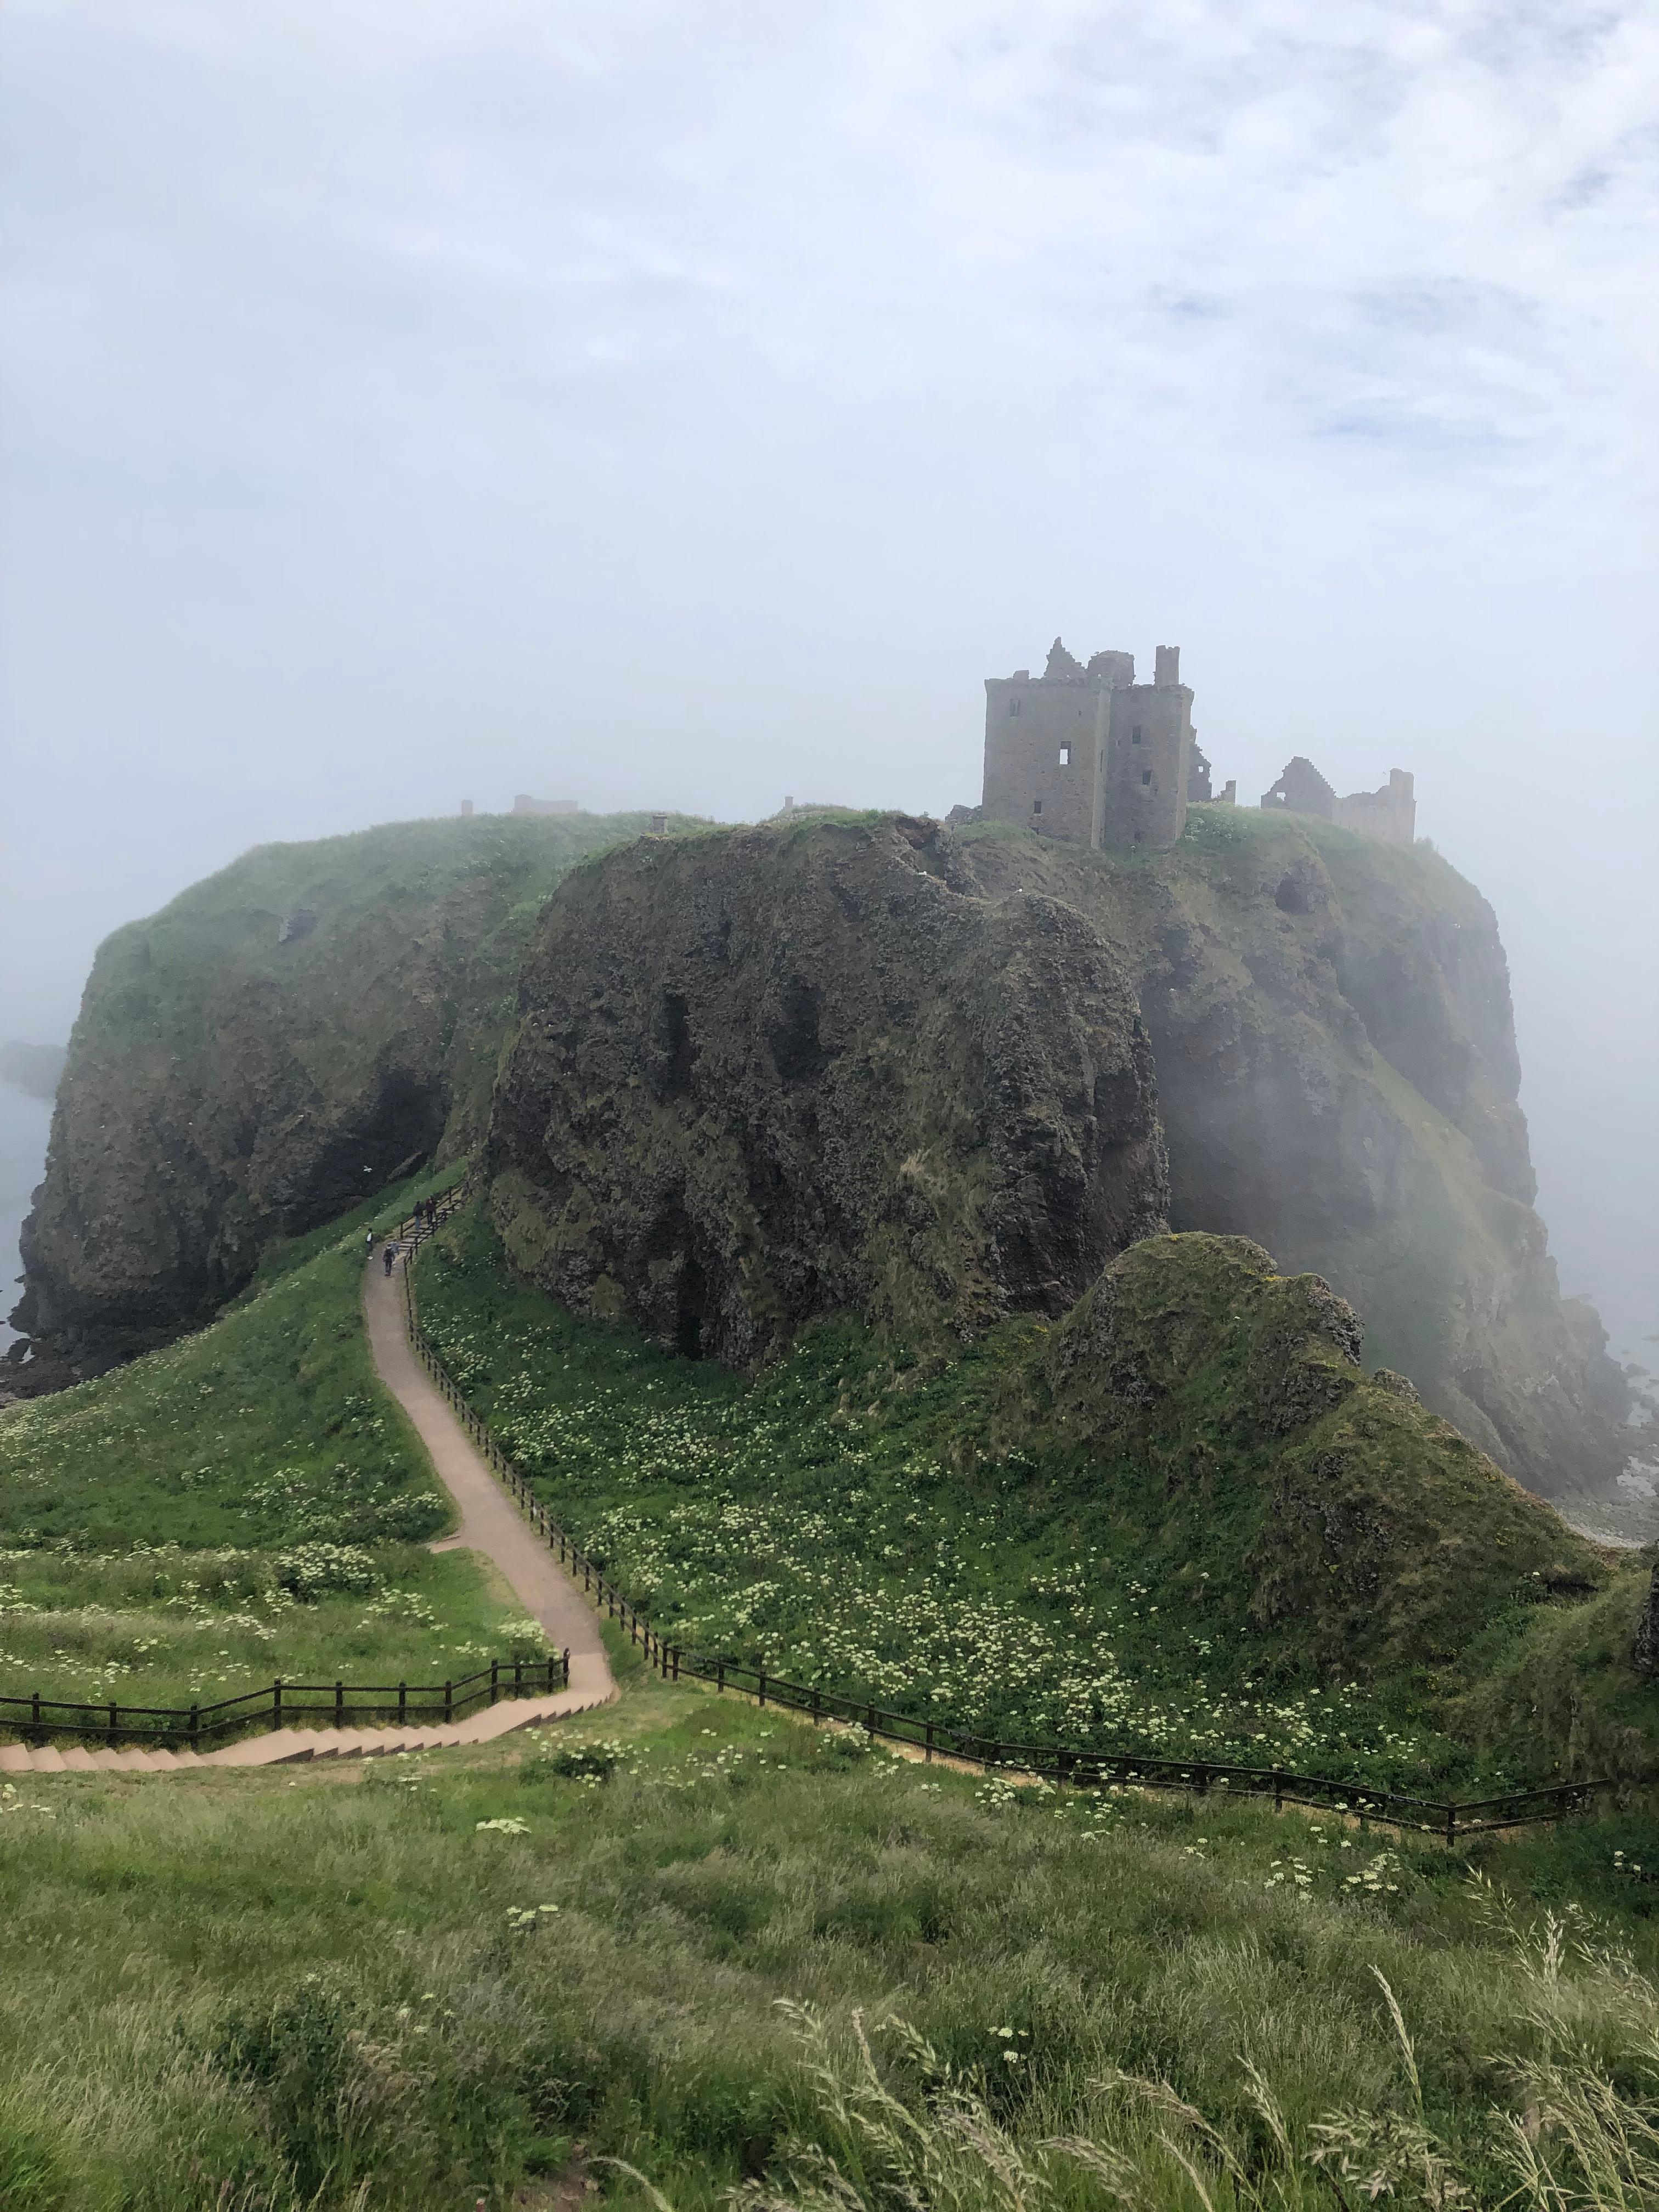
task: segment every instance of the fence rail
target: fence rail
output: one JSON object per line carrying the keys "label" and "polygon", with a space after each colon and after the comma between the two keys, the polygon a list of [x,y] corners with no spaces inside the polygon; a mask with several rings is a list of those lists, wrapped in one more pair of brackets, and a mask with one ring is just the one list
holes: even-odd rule
{"label": "fence rail", "polygon": [[540,1658],[494,1660],[471,1675],[438,1684],[356,1685],[345,1683],[295,1683],[281,1680],[233,1698],[179,1708],[124,1705],[114,1700],[93,1704],[46,1698],[36,1692],[27,1698],[0,1697],[0,1724],[28,1739],[68,1735],[125,1741],[149,1740],[198,1746],[201,1741],[246,1728],[278,1729],[316,1719],[337,1728],[368,1721],[406,1725],[441,1721],[446,1725],[503,1698],[548,1696],[568,1686],[568,1650]]}
{"label": "fence rail", "polygon": [[[309,1720],[339,1728],[361,1721],[408,1725],[441,1721],[446,1725],[506,1698],[541,1697],[568,1687],[568,1649],[544,1657],[495,1659],[470,1675],[437,1684],[297,1683],[283,1680],[228,1698],[179,1708],[123,1705],[116,1701],[78,1702],[46,1698],[37,1692],[23,1698],[0,1697],[0,1727],[38,1742],[56,1735],[91,1736],[107,1741],[142,1740],[198,1746],[201,1741],[244,1729],[272,1730]],[[405,1258],[432,1229],[406,1224],[394,1241],[405,1247]],[[453,1189],[438,1202],[431,1226],[454,1211],[462,1195]]]}
{"label": "fence rail", "polygon": [[629,1632],[630,1641],[665,1680],[697,1679],[823,1721],[837,1721],[860,1728],[870,1736],[919,1749],[924,1757],[1031,1775],[1058,1786],[1104,1787],[1120,1784],[1206,1795],[1213,1790],[1334,1812],[1437,1835],[1451,1846],[1457,1838],[1553,1820],[1588,1808],[1612,1784],[1603,1780],[1559,1781],[1469,1802],[1443,1801],[1276,1767],[1261,1768],[1218,1760],[1162,1759],[1139,1753],[1009,1742],[945,1722],[921,1720],[819,1686],[798,1684],[744,1661],[691,1650],[669,1641],[554,1520],[455,1382],[420,1322],[410,1263],[439,1224],[466,1202],[465,1185],[438,1201],[434,1217],[405,1225],[403,1272],[406,1321],[412,1348],[474,1443],[536,1529],[592,1603]]}

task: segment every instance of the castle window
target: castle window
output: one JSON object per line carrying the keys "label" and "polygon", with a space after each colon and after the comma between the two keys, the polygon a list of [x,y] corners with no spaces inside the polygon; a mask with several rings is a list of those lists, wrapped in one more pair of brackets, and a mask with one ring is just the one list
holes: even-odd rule
{"label": "castle window", "polygon": [[1072,748],[1069,743],[1060,744],[1059,750],[1059,764],[1062,767],[1070,767],[1072,760]]}
{"label": "castle window", "polygon": [[1009,714],[1011,718],[1018,717],[1020,711],[1020,702],[1018,697],[1011,697],[1009,701]]}
{"label": "castle window", "polygon": [[1138,745],[1143,742],[1143,732],[1141,726],[1134,726],[1132,730],[1132,744]]}
{"label": "castle window", "polygon": [[1033,802],[1032,811],[1034,815],[1041,815],[1042,811],[1042,803],[1040,799]]}
{"label": "castle window", "polygon": [[1152,779],[1151,771],[1143,770],[1141,779],[1143,786],[1150,786]]}

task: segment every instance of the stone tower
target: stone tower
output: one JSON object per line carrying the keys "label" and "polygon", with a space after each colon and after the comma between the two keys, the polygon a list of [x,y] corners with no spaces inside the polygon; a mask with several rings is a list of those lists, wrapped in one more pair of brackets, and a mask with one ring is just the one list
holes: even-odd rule
{"label": "stone tower", "polygon": [[1021,670],[1008,678],[988,678],[983,817],[1023,823],[1043,835],[1097,848],[1169,848],[1184,826],[1194,731],[1191,718],[1192,692],[1179,681],[1179,647],[1158,647],[1152,684],[1136,684],[1133,655],[1117,651],[1097,653],[1085,667],[1056,639],[1042,678]]}

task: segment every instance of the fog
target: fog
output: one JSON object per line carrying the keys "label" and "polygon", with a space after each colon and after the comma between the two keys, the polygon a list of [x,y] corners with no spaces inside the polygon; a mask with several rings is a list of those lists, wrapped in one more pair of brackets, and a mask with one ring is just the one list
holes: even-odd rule
{"label": "fog", "polygon": [[805,9],[724,0],[13,0],[0,30],[4,130],[3,818],[0,1037],[64,1038],[97,940],[250,845],[538,793],[750,818],[793,796],[938,811],[978,796],[985,675],[1035,667],[1057,630],[1076,652],[1179,642],[1204,749],[1250,801],[1301,750],[1343,792],[1416,772],[1420,828],[1494,902],[1510,952],[1542,1206],[1568,1290],[1591,1291],[1625,1349],[1659,1327],[1656,1068],[1655,230],[1659,179],[1659,20],[1650,7],[1559,0],[1170,0],[1158,8],[1065,0],[851,0]]}

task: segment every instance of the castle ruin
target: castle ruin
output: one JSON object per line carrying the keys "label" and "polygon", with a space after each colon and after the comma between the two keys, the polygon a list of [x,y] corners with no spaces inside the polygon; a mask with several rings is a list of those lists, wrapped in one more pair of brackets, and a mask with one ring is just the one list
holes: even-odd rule
{"label": "castle ruin", "polygon": [[[982,802],[972,817],[1020,823],[1045,836],[1100,849],[1170,849],[1182,836],[1189,803],[1236,804],[1237,783],[1230,781],[1218,798],[1212,791],[1210,763],[1198,746],[1191,714],[1193,691],[1180,681],[1178,647],[1158,647],[1152,684],[1137,684],[1132,653],[1103,650],[1082,665],[1056,637],[1039,679],[1025,670],[986,680],[987,709]],[[1409,846],[1416,834],[1413,777],[1395,769],[1380,790],[1340,798],[1312,763],[1297,756],[1261,802],[1261,808],[1313,815],[1378,841]]]}
{"label": "castle ruin", "polygon": [[1391,769],[1388,784],[1373,792],[1362,792],[1340,798],[1322,774],[1303,756],[1291,760],[1273,787],[1260,800],[1263,811],[1289,811],[1330,820],[1339,826],[1385,842],[1410,847],[1415,839],[1414,777],[1410,772]]}
{"label": "castle ruin", "polygon": [[1175,843],[1184,826],[1194,738],[1191,690],[1179,681],[1179,647],[1158,647],[1152,684],[1135,683],[1133,655],[1120,651],[1097,652],[1085,667],[1055,639],[1041,679],[1021,669],[1010,678],[986,679],[987,714],[982,815],[985,818],[1019,822],[1046,836],[1099,849],[1167,848]]}

